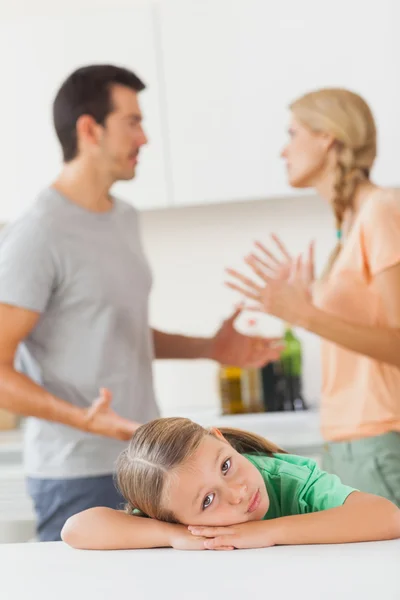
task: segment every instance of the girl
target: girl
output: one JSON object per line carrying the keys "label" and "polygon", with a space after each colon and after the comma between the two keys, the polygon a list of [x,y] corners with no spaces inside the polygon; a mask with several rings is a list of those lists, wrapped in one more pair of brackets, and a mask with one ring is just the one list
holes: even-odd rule
{"label": "girl", "polygon": [[343,89],[322,89],[305,95],[291,104],[292,118],[289,131],[290,139],[282,154],[286,162],[289,181],[293,187],[312,187],[331,205],[336,221],[338,244],[321,279],[313,285],[313,258],[312,246],[305,262],[300,258],[294,262],[281,241],[274,237],[280,251],[279,258],[261,244],[256,244],[263,253],[262,258],[253,253],[245,260],[259,278],[257,282],[233,270],[227,270],[237,281],[228,285],[256,302],[254,307],[314,333],[322,338],[322,399],[321,403],[322,433],[326,441],[323,466],[327,471],[336,473],[343,482],[364,491],[384,496],[400,506],[400,197],[399,191],[379,187],[371,182],[370,174],[376,155],[376,128],[370,109],[358,95]]}
{"label": "girl", "polygon": [[[117,483],[128,504],[125,513],[106,508],[93,508],[71,517],[62,530],[62,539],[74,548],[105,549],[172,547],[180,549],[198,549],[231,550],[235,548],[252,548],[286,544],[339,543],[400,538],[400,510],[386,499],[359,492],[342,484],[336,476],[322,472],[312,460],[290,455],[261,437],[238,430],[228,429],[221,432],[216,429],[207,430],[185,418],[162,418],[141,426],[134,434],[129,446],[120,456],[117,463]],[[137,512],[144,516],[133,515]]]}

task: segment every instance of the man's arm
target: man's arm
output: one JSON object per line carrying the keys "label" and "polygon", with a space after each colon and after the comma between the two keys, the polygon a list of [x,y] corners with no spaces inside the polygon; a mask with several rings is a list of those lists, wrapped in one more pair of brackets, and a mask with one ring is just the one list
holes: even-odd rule
{"label": "man's arm", "polygon": [[244,335],[235,329],[234,324],[242,309],[240,306],[230,317],[224,321],[214,336],[209,338],[193,337],[166,333],[153,329],[153,335],[155,355],[156,359],[207,359],[214,360],[222,364],[228,364],[246,368],[255,368],[262,367],[267,363],[278,359],[283,347],[276,338],[263,338]]}
{"label": "man's arm", "polygon": [[136,428],[137,424],[121,418],[110,409],[111,397],[104,391],[93,407],[86,410],[76,406],[51,394],[14,368],[14,361],[17,347],[35,327],[40,317],[40,313],[0,303],[0,407],[15,413],[61,423],[79,429],[102,435],[119,439],[129,439]]}
{"label": "man's arm", "polygon": [[206,338],[185,336],[177,334],[170,334],[153,329],[153,336],[155,355],[156,359],[207,359],[212,357],[210,355],[212,338]]}

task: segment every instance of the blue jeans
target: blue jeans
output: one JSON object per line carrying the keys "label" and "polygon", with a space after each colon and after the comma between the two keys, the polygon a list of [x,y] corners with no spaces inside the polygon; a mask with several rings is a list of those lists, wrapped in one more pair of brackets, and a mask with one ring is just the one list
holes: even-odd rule
{"label": "blue jeans", "polygon": [[116,488],[112,475],[95,477],[63,479],[47,479],[27,478],[27,490],[33,501],[37,520],[37,536],[40,541],[61,541],[60,533],[67,519],[71,516],[86,509],[98,506],[103,506],[121,510],[125,501]]}

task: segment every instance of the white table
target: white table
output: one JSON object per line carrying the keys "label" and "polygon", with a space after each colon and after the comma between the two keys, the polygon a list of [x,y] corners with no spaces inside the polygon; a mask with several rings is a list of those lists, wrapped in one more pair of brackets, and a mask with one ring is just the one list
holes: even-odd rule
{"label": "white table", "polygon": [[398,572],[400,560],[400,540],[395,541],[329,546],[292,546],[255,550],[184,552],[168,549],[117,551],[108,552],[74,550],[61,543],[12,544],[0,546],[0,596],[6,600],[123,600],[248,600],[252,599],[307,600],[400,600],[400,576]]}

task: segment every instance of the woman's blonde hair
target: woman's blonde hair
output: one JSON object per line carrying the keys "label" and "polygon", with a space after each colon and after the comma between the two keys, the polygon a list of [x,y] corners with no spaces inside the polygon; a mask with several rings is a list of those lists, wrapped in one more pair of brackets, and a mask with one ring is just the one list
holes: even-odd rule
{"label": "woman's blonde hair", "polygon": [[357,94],[345,89],[337,88],[325,88],[308,93],[294,101],[289,107],[299,121],[314,132],[322,132],[332,135],[335,140],[337,161],[335,175],[335,194],[332,201],[338,235],[338,243],[330,258],[326,271],[326,275],[341,250],[341,242],[342,226],[345,210],[351,208],[356,189],[359,183],[368,179],[377,153],[376,127],[373,115],[367,103]]}
{"label": "woman's blonde hair", "polygon": [[[182,418],[159,418],[139,427],[134,434],[129,445],[119,456],[116,467],[116,483],[127,502],[126,511],[131,513],[137,508],[142,514],[155,519],[174,523],[178,522],[174,514],[165,508],[165,497],[168,492],[167,485],[167,476],[191,458],[205,437],[211,435],[215,435],[212,430],[208,430],[188,419]],[[219,430],[227,441],[239,454],[261,454],[271,456],[276,453],[285,453],[282,449],[260,436],[237,429],[223,428]]]}

